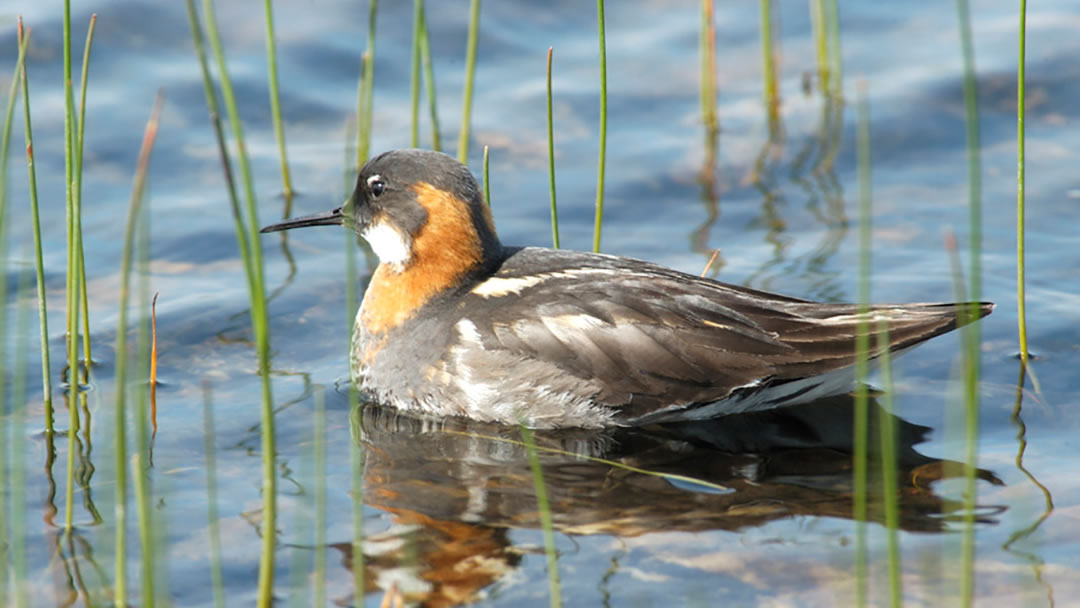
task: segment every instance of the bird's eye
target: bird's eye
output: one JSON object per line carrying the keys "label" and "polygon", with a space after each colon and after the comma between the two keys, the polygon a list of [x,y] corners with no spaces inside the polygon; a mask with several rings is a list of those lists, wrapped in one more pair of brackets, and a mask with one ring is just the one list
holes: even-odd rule
{"label": "bird's eye", "polygon": [[367,178],[367,183],[372,194],[372,196],[377,197],[385,191],[386,187],[385,181],[378,174]]}

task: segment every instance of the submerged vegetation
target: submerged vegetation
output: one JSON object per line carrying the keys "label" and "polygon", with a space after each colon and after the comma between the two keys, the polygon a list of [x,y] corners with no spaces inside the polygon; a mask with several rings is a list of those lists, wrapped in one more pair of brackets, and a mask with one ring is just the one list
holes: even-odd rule
{"label": "submerged vegetation", "polygon": [[[70,5],[64,2],[65,267],[45,269],[31,115],[31,80],[27,59],[32,33],[21,25],[3,127],[0,175],[0,251],[6,272],[19,276],[13,295],[4,294],[9,282],[0,282],[0,344],[15,354],[0,353],[0,485],[11,489],[0,504],[0,604],[29,606],[25,511],[26,429],[45,442],[52,503],[57,490],[51,476],[59,439],[64,441],[63,516],[48,515],[53,554],[76,563],[76,506],[81,499],[97,525],[111,532],[111,571],[99,555],[93,577],[67,572],[87,605],[169,605],[167,529],[156,511],[174,497],[152,470],[156,375],[150,352],[151,208],[146,204],[150,154],[162,123],[162,97],[154,105],[137,159],[124,232],[113,353],[92,358],[87,256],[82,224],[87,92],[93,85],[90,68],[96,18],[89,19],[78,97],[72,85]],[[306,386],[304,397],[314,403],[307,476],[299,481],[280,459],[275,417],[290,404],[275,404],[266,273],[258,230],[260,199],[245,137],[244,121],[211,0],[185,0],[193,48],[219,158],[250,306],[246,314],[259,389],[258,445],[241,445],[259,456],[261,504],[244,514],[262,538],[255,603],[269,607],[288,585],[293,605],[305,605],[308,584],[313,605],[327,604],[327,427],[344,425],[327,412],[323,387]],[[900,460],[901,442],[892,399],[894,381],[887,355],[881,359],[885,409],[878,408],[867,384],[872,319],[866,314],[871,298],[872,209],[870,105],[862,85],[855,96],[858,193],[858,305],[866,318],[859,340],[858,386],[852,411],[851,493],[843,497],[856,534],[851,560],[854,604],[877,604],[872,579],[884,571],[889,605],[904,603],[899,531],[905,529],[903,489],[917,489]],[[716,496],[733,490],[708,480],[544,445],[525,427],[519,437],[470,435],[492,450],[525,449],[547,571],[550,605],[560,606],[567,586],[560,576],[557,509],[569,498],[548,490],[568,476],[567,470],[545,471],[542,453],[602,467],[612,478],[632,474]],[[974,604],[976,561],[974,539],[979,509],[977,480],[988,478],[978,467],[980,335],[977,323],[963,328],[961,397],[949,404],[962,414],[964,427],[947,429],[964,444],[962,506],[941,506],[941,517],[958,519],[964,533],[943,541],[959,547],[960,603]],[[840,146],[846,97],[837,1],[814,0],[809,9],[824,130],[795,162],[826,182]],[[981,176],[974,61],[967,2],[957,1],[965,70],[964,93],[969,159],[969,270],[955,269],[960,301],[981,299]],[[759,12],[764,120],[770,130],[749,180],[763,191],[765,223],[775,227],[774,156],[785,135],[776,126],[784,110],[776,21],[771,0],[761,0]],[[233,602],[218,506],[218,465],[238,452],[219,450],[209,378],[202,378],[207,531],[211,567],[207,577],[215,606]],[[349,389],[350,442],[351,542],[336,547],[350,571],[355,603],[382,583],[368,576],[363,506],[369,466],[359,445],[366,426],[356,391]],[[704,135],[703,198],[717,216],[717,142],[723,131],[717,109],[717,39],[714,1],[702,0],[700,98]],[[422,145],[420,96],[427,98],[431,148],[443,146],[432,54],[433,35],[423,0],[414,0],[410,72],[410,145]],[[8,198],[8,147],[17,104],[22,106],[28,174],[28,208],[35,272],[32,298],[29,270],[11,268],[8,218],[18,202]],[[378,2],[370,0],[357,82],[354,149],[346,150],[346,191],[354,172],[370,157],[375,107]],[[597,0],[597,45],[598,148],[592,249],[600,251],[604,212],[608,108],[607,49],[604,1]],[[287,217],[296,188],[289,168],[271,0],[266,0],[264,12],[270,107]],[[469,161],[472,109],[477,62],[482,61],[481,2],[470,0],[456,157]],[[64,272],[65,355],[59,421],[54,410],[47,300],[46,272]],[[98,512],[91,498],[91,414],[111,416],[112,512]],[[1024,307],[1023,13],[1021,9],[1018,111],[1019,181],[1017,208],[1020,356],[1024,370],[1029,362]],[[561,246],[556,195],[556,118],[552,80],[554,48],[546,51],[546,155],[553,245]],[[28,386],[41,395],[40,420],[27,419],[26,319],[36,298],[42,361],[41,379]],[[107,360],[115,383],[110,400],[102,395],[96,368]],[[884,528],[887,548],[882,558],[870,549],[871,521]],[[310,561],[301,553],[288,565],[277,559],[283,548],[309,547],[316,547]],[[489,144],[483,144],[483,194],[490,205]],[[350,324],[357,306],[355,283],[346,288],[346,316]],[[16,302],[15,337],[6,334],[8,301]],[[296,523],[278,516],[284,502],[298,506]],[[402,550],[414,564],[424,547],[420,539]],[[356,279],[353,243],[346,242],[349,281]],[[128,319],[134,284],[135,349],[131,344]],[[286,539],[281,529],[293,525],[307,534],[302,540]],[[133,551],[127,534],[132,523],[138,528],[138,551]],[[414,592],[392,588],[388,601]],[[141,565],[136,579],[127,576],[134,563]],[[446,535],[466,534],[446,524]],[[469,539],[478,546],[492,539]]]}

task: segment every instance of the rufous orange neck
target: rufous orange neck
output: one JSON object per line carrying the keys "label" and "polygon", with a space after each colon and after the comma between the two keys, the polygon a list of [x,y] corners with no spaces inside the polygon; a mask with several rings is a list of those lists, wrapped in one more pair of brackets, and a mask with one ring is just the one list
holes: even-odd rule
{"label": "rufous orange neck", "polygon": [[[398,325],[414,315],[416,311],[434,296],[457,285],[468,272],[483,262],[483,248],[468,206],[451,194],[424,182],[414,186],[417,200],[427,211],[427,221],[412,240],[412,256],[400,271],[386,264],[380,264],[373,275],[364,297],[360,317],[367,330],[374,334],[382,333]],[[491,222],[489,213],[481,220]]]}

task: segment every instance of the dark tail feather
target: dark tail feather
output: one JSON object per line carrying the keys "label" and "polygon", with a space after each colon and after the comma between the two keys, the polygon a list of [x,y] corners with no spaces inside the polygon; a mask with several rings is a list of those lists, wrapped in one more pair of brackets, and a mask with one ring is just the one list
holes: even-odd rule
{"label": "dark tail feather", "polygon": [[[819,323],[809,324],[784,336],[784,341],[798,349],[798,354],[783,362],[778,362],[777,377],[786,380],[806,377],[849,366],[855,362],[855,344],[859,322],[852,305],[844,305],[822,315],[818,319],[833,319],[834,323]],[[872,316],[876,313],[886,319],[889,351],[905,350],[979,319],[991,313],[994,305],[988,302],[949,303],[886,305],[875,305],[870,310]],[[871,321],[868,329],[870,334],[870,359],[876,359],[885,349],[881,342],[882,334],[877,321]]]}
{"label": "dark tail feather", "polygon": [[967,324],[978,320],[989,315],[994,309],[996,305],[992,302],[965,302],[948,305],[955,308],[956,312],[956,323],[955,327],[961,327]]}
{"label": "dark tail feather", "polygon": [[[911,306],[934,312],[938,320],[937,324],[924,321],[913,322],[909,327],[902,321],[890,325],[890,350],[900,350],[939,336],[976,321],[990,314],[996,305],[990,302],[963,302],[955,303],[916,305]],[[871,335],[878,335],[876,328],[871,328]]]}

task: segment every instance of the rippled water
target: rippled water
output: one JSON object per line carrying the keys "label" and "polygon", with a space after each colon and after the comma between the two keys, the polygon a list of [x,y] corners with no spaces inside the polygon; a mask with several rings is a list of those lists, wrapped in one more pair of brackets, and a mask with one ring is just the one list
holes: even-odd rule
{"label": "rippled water", "polygon": [[[84,217],[95,368],[82,441],[72,541],[60,536],[68,439],[43,437],[41,396],[33,391],[24,433],[29,580],[37,605],[104,603],[113,568],[113,350],[123,225],[138,145],[156,91],[168,94],[150,173],[152,291],[159,292],[159,425],[150,468],[165,584],[176,606],[211,605],[202,403],[204,379],[212,387],[219,517],[228,605],[254,600],[261,530],[259,395],[248,326],[247,293],[219,163],[182,3],[97,1],[73,3],[77,40],[91,12],[99,14],[87,100]],[[277,596],[305,593],[315,555],[327,557],[327,597],[336,604],[353,599],[353,505],[363,499],[366,602],[375,606],[392,582],[417,601],[446,606],[467,599],[502,605],[546,605],[548,585],[532,479],[516,429],[405,418],[372,407],[352,413],[342,387],[348,374],[343,231],[328,228],[264,237],[272,330],[280,495]],[[719,154],[713,190],[699,183],[705,152],[698,93],[698,5],[639,1],[608,5],[609,140],[603,249],[699,273],[716,247],[721,253],[716,278],[801,297],[839,301],[855,298],[856,188],[853,103],[829,113],[819,94],[802,89],[815,59],[805,2],[777,2],[782,135],[771,144],[761,94],[758,6],[718,6]],[[563,597],[570,605],[847,605],[853,598],[849,403],[840,400],[799,410],[684,427],[537,435],[555,523]],[[1017,371],[1015,284],[1015,2],[979,2],[973,19],[981,123],[984,215],[984,296],[999,306],[984,322],[976,586],[980,605],[1068,604],[1078,592],[1079,451],[1073,439],[1080,424],[1080,251],[1077,177],[1080,19],[1067,1],[1032,5],[1028,20],[1028,316],[1041,393],[1026,392],[1021,418],[1013,418]],[[960,46],[954,8],[931,2],[891,4],[841,3],[846,96],[865,83],[871,118],[874,210],[873,297],[880,302],[952,299],[952,275],[943,236],[954,231],[966,252],[968,188]],[[479,173],[481,149],[490,145],[493,210],[504,243],[549,245],[544,99],[545,52],[553,45],[557,163],[562,245],[583,250],[591,246],[599,106],[595,12],[591,5],[515,1],[482,5],[470,165]],[[895,407],[902,433],[902,549],[905,598],[916,604],[950,601],[958,592],[960,483],[948,479],[962,451],[956,392],[958,339],[946,335],[897,361]],[[275,5],[283,105],[298,214],[330,209],[345,196],[347,134],[368,26],[364,2]],[[55,378],[60,378],[64,268],[61,8],[19,1],[0,8],[0,82],[8,82],[14,61],[14,15],[21,12],[34,30],[29,58]],[[250,3],[221,1],[217,7],[252,158],[263,224],[282,215],[277,153],[269,120],[262,13]],[[373,146],[375,151],[408,145],[411,2],[379,4]],[[466,2],[428,5],[444,145],[456,142],[467,22]],[[312,527],[314,395],[327,389],[327,546],[316,545]],[[31,261],[23,252],[29,232],[25,175],[17,145],[12,153],[9,286]],[[871,596],[884,599],[884,528],[871,523]],[[366,459],[358,474],[348,458],[355,444]],[[1020,420],[1026,425],[1026,453],[1018,466]],[[27,360],[31,388],[40,386],[33,354]],[[830,140],[836,142],[834,164],[822,164]],[[430,127],[422,110],[422,143],[428,146]]]}

